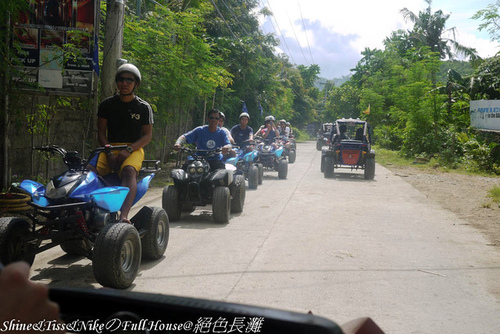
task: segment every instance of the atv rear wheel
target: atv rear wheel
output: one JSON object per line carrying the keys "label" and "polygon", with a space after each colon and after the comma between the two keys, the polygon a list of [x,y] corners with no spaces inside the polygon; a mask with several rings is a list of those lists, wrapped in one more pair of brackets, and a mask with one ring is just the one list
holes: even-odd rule
{"label": "atv rear wheel", "polygon": [[213,219],[217,222],[225,223],[229,221],[231,205],[230,191],[228,187],[223,186],[219,186],[214,188],[213,192],[212,205]]}
{"label": "atv rear wheel", "polygon": [[152,211],[149,220],[145,222],[146,233],[141,241],[142,251],[142,258],[155,260],[160,258],[165,253],[169,239],[169,220],[166,212],[164,209],[157,207],[151,207]]}
{"label": "atv rear wheel", "polygon": [[170,221],[176,221],[180,219],[181,215],[181,210],[182,208],[179,202],[179,197],[178,190],[174,185],[164,187],[162,195],[162,207],[166,212]]}
{"label": "atv rear wheel", "polygon": [[231,185],[231,193],[232,197],[231,202],[231,213],[239,213],[243,211],[243,209],[246,193],[245,183],[245,179],[243,175],[236,175]]}
{"label": "atv rear wheel", "polygon": [[259,169],[256,165],[252,165],[249,170],[248,175],[248,181],[249,189],[256,189],[258,188],[259,176]]}
{"label": "atv rear wheel", "polygon": [[288,161],[284,159],[283,159],[279,161],[278,168],[278,178],[281,179],[286,179],[288,170]]}
{"label": "atv rear wheel", "polygon": [[38,244],[34,244],[35,240],[29,238],[31,231],[31,224],[26,219],[15,217],[7,217],[5,218],[0,218],[0,262],[6,265],[13,262],[20,261],[24,261],[31,265],[34,261],[36,248],[38,247]]}
{"label": "atv rear wheel", "polygon": [[92,264],[95,278],[102,286],[120,289],[124,289],[131,286],[137,275],[141,259],[141,241],[137,230],[132,224],[122,222],[118,223],[105,225],[98,235],[95,243]]}

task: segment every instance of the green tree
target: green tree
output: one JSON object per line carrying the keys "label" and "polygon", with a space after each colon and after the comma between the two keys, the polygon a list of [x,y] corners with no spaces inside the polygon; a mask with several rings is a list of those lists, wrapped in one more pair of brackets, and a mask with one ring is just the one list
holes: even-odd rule
{"label": "green tree", "polygon": [[479,25],[478,31],[487,30],[490,35],[492,41],[500,41],[500,13],[499,15],[500,7],[500,1],[498,0],[496,2],[487,6],[487,8],[477,11],[471,18],[478,20],[480,19],[484,22]]}
{"label": "green tree", "polygon": [[414,23],[413,29],[408,32],[409,36],[409,40],[413,43],[413,47],[417,49],[422,46],[426,46],[430,48],[431,52],[438,52],[442,60],[446,57],[452,59],[455,54],[466,56],[473,60],[478,58],[477,52],[474,48],[467,47],[457,42],[454,37],[450,38],[444,37],[445,33],[450,33],[455,37],[456,27],[446,29],[446,22],[449,18],[451,14],[445,14],[440,10],[433,13],[431,8],[432,0],[425,0],[428,5],[427,9],[416,14],[404,7],[401,12],[405,19],[409,20]]}

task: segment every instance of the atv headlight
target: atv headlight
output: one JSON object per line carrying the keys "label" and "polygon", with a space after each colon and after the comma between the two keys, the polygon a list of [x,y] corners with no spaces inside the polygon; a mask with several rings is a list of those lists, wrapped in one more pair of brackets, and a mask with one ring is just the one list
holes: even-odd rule
{"label": "atv headlight", "polygon": [[198,174],[202,174],[204,172],[204,168],[202,167],[198,167],[197,166],[196,171]]}
{"label": "atv headlight", "polygon": [[75,182],[71,182],[59,188],[56,188],[52,180],[51,180],[47,186],[46,189],[45,195],[47,198],[56,199],[65,197],[69,192],[73,186]]}
{"label": "atv headlight", "polygon": [[271,152],[271,148],[272,150],[271,146],[267,145],[262,148],[262,152],[267,152],[265,153]]}
{"label": "atv headlight", "polygon": [[188,170],[189,173],[192,174],[196,174],[196,168],[194,167],[189,167]]}

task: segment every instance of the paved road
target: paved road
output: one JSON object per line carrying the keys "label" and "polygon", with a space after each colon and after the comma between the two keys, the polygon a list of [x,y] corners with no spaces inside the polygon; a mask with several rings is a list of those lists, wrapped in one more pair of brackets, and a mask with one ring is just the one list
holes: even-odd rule
{"label": "paved road", "polygon": [[[289,166],[288,180],[279,180],[276,172],[266,172],[262,187],[255,191],[247,191],[244,213],[233,217],[228,225],[212,223],[210,207],[204,208],[171,224],[170,243],[164,258],[154,262],[143,263],[132,290],[178,295],[252,304],[301,312],[312,312],[341,324],[358,317],[370,316],[388,333],[498,333],[500,329],[500,252],[490,246],[484,237],[451,212],[444,210],[403,180],[378,164],[374,181],[364,181],[362,171],[341,170],[333,179],[325,179],[319,169],[320,155],[313,142],[298,145],[297,161]],[[100,288],[93,278],[90,260],[71,260],[58,249],[38,255],[35,261],[33,279],[59,286],[88,286]],[[153,189],[139,204],[161,206],[161,189]]]}

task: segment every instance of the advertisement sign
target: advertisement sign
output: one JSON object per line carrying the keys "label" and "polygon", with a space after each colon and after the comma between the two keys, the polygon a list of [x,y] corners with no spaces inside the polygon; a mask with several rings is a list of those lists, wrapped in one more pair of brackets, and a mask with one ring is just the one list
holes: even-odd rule
{"label": "advertisement sign", "polygon": [[[93,87],[93,73],[98,72],[97,53],[98,55],[96,13],[98,0],[29,0],[29,12],[21,15],[18,21],[13,23],[13,34],[22,49],[17,55],[21,65],[12,80],[32,85],[37,84],[49,92],[85,94],[91,94]],[[63,47],[69,48],[77,56],[72,58],[63,52]]]}
{"label": "advertisement sign", "polygon": [[476,129],[480,130],[489,131],[500,131],[500,100],[477,100],[475,101],[470,101],[470,114],[471,126]]}

